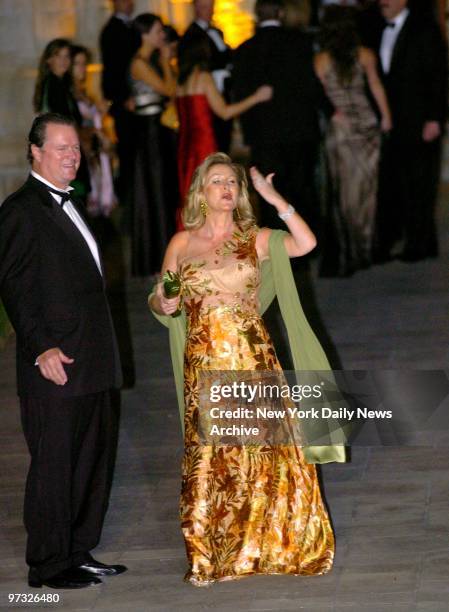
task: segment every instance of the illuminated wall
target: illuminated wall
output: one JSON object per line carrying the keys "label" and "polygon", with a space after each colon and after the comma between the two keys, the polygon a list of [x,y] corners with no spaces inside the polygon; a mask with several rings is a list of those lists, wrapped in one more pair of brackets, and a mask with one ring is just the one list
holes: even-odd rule
{"label": "illuminated wall", "polygon": [[[230,46],[235,47],[252,35],[254,27],[253,12],[254,0],[215,0],[214,15],[213,20],[215,25],[224,31],[225,40]],[[160,14],[166,22],[171,23],[181,34],[193,19],[193,11],[192,0],[141,0],[136,3],[136,13],[147,10]]]}
{"label": "illuminated wall", "polygon": [[242,42],[252,36],[254,28],[254,22],[253,15],[251,10],[253,3],[246,2],[241,0],[216,0],[214,11],[214,23],[223,31],[226,42],[232,47],[236,47]]}

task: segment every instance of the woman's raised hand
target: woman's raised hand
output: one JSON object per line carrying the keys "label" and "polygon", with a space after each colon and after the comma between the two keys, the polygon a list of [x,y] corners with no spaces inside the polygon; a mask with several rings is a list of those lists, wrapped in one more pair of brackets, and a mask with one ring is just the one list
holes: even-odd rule
{"label": "woman's raised hand", "polygon": [[273,95],[273,87],[272,87],[268,85],[263,85],[256,90],[255,94],[258,100],[258,102],[265,102],[271,100]]}
{"label": "woman's raised hand", "polygon": [[264,177],[255,166],[250,168],[250,175],[255,189],[264,200],[275,206],[280,202],[284,201],[284,198],[277,192],[272,183],[274,173],[271,173]]}

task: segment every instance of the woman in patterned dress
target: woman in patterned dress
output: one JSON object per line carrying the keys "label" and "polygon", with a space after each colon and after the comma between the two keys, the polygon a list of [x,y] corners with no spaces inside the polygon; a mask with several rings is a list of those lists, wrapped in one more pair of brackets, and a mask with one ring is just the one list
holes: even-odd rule
{"label": "woman in patterned dress", "polygon": [[[328,234],[323,241],[325,248],[320,272],[324,276],[345,276],[370,265],[377,199],[378,173],[381,140],[380,132],[388,132],[392,126],[391,116],[385,92],[377,72],[375,55],[372,51],[360,45],[353,11],[350,7],[329,6],[322,22],[321,43],[322,50],[315,58],[315,71],[322,82],[327,95],[337,110],[330,123],[326,135],[326,150],[331,184],[329,194],[326,224]],[[381,114],[380,127],[366,91],[366,84]]]}
{"label": "woman in patterned dress", "polygon": [[[181,277],[187,326],[184,366],[185,426],[185,449],[182,468],[181,523],[190,567],[185,578],[196,586],[207,586],[214,582],[235,579],[254,574],[279,574],[312,575],[323,574],[331,570],[334,554],[334,536],[322,499],[314,465],[306,464],[300,447],[295,445],[227,446],[202,443],[196,428],[201,407],[199,399],[199,374],[205,370],[281,370],[275,351],[259,312],[260,263],[270,257],[269,242],[271,229],[257,228],[248,198],[247,182],[244,170],[223,153],[209,155],[195,172],[187,203],[183,211],[184,231],[177,233],[170,242],[164,259],[163,270],[177,271]],[[284,239],[285,250],[291,258],[305,255],[315,247],[315,237],[305,222],[274,188],[271,175],[264,177],[253,167],[251,177],[255,188],[265,201],[274,206],[289,230]],[[178,309],[180,297],[166,298],[160,284],[150,300],[150,306],[157,314],[171,315]]]}

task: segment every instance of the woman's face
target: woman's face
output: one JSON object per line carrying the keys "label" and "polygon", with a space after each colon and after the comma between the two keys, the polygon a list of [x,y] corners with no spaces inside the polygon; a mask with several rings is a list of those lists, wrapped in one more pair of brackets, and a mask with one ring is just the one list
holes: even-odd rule
{"label": "woman's face", "polygon": [[55,74],[56,76],[61,77],[69,70],[71,64],[70,51],[69,47],[63,47],[58,49],[54,54],[47,59],[47,63],[51,72]]}
{"label": "woman's face", "polygon": [[87,68],[87,58],[85,54],[80,52],[73,58],[72,72],[74,80],[80,82],[84,82],[86,78]]}
{"label": "woman's face", "polygon": [[232,212],[236,208],[239,195],[239,187],[237,177],[233,169],[225,164],[216,164],[210,168],[206,175],[204,183],[203,192],[209,207],[212,211],[223,212],[228,211]]}
{"label": "woman's face", "polygon": [[165,33],[161,22],[156,21],[153,25],[149,32],[143,35],[143,37],[146,41],[150,43],[152,47],[159,49],[164,45],[165,39]]}

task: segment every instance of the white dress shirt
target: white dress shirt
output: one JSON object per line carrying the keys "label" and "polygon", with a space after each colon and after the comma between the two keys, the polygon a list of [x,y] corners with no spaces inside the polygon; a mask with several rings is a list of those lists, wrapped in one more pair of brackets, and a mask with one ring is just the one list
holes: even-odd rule
{"label": "white dress shirt", "polygon": [[201,19],[196,19],[196,23],[199,27],[205,31],[212,40],[219,51],[222,52],[226,50],[227,46],[217,30],[212,28],[206,21]]}
{"label": "white dress shirt", "polygon": [[258,28],[271,27],[281,27],[281,21],[276,19],[267,19],[258,23],[257,26]]}
{"label": "white dress shirt", "polygon": [[133,18],[125,13],[121,12],[116,12],[115,14],[114,12],[114,17],[121,20],[125,25],[130,26],[132,25]]}
{"label": "white dress shirt", "polygon": [[408,8],[405,8],[392,20],[388,23],[395,25],[392,27],[387,25],[384,30],[382,36],[380,50],[380,57],[384,73],[388,74],[390,70],[393,53],[395,45],[401,30],[410,12]]}
{"label": "white dress shirt", "polygon": [[[91,232],[82,218],[71,201],[69,199],[64,205],[62,209],[76,226],[86,242],[91,252],[93,258],[101,275],[102,273],[99,252],[97,244]],[[38,180],[49,187],[58,191],[64,191],[68,193],[74,189],[70,186],[65,190],[59,188],[45,179],[36,172],[31,170],[31,175]],[[49,192],[59,205],[62,197],[50,191]]]}

